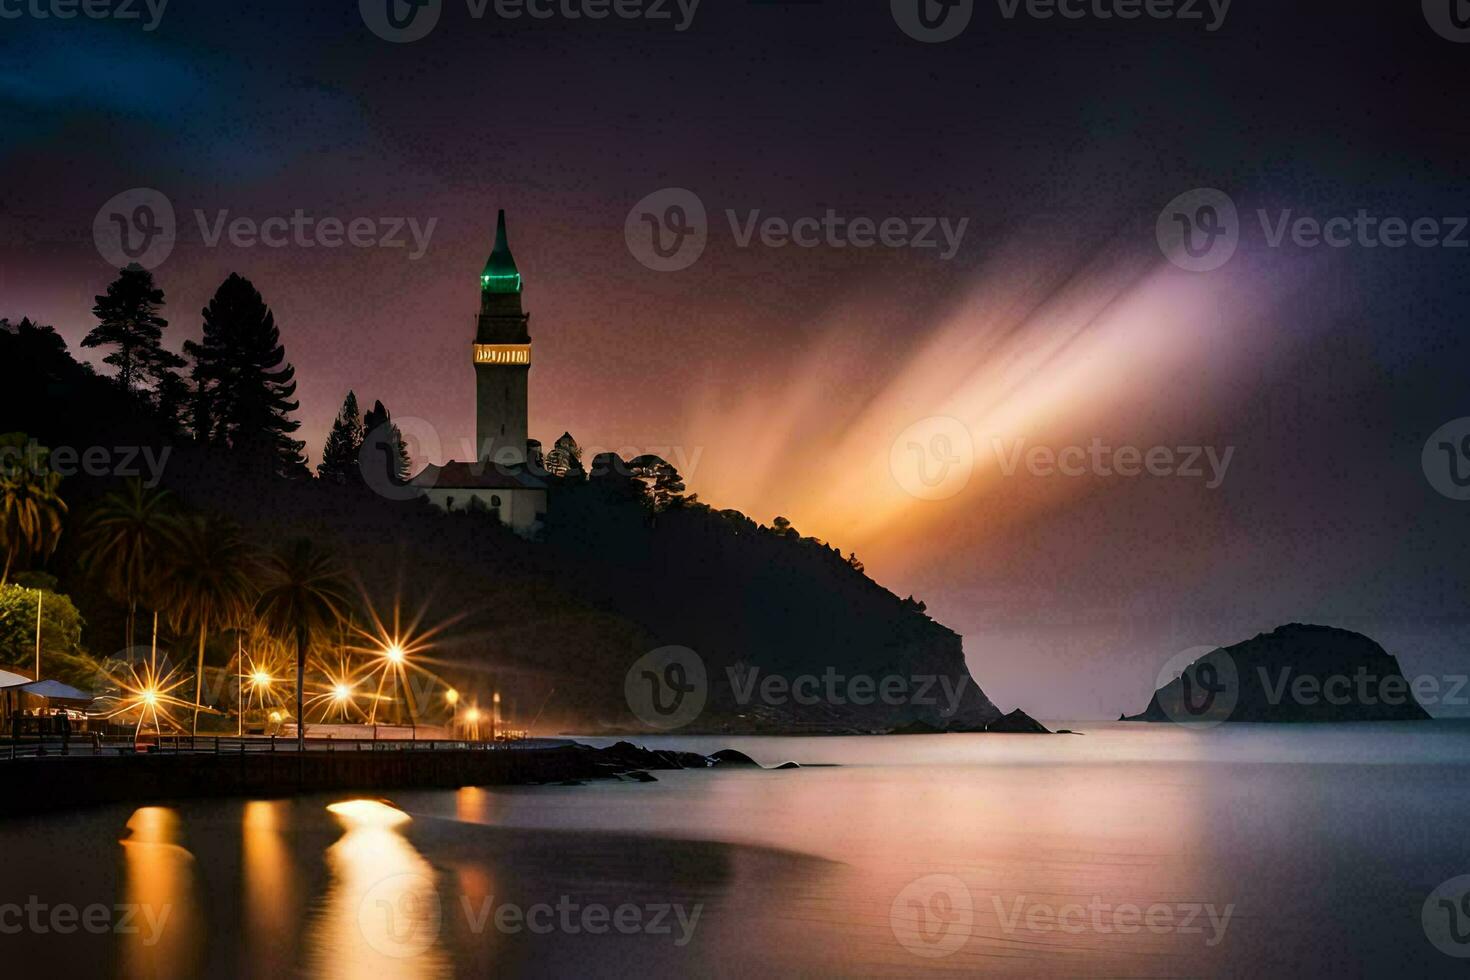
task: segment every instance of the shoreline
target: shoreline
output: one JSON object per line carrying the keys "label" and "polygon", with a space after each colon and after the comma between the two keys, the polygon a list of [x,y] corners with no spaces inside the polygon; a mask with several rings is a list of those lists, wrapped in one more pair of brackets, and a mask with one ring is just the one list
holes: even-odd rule
{"label": "shoreline", "polygon": [[400,747],[354,750],[263,751],[162,753],[108,756],[80,755],[33,757],[0,761],[0,778],[6,791],[0,797],[0,818],[118,803],[223,797],[286,797],[319,792],[383,792],[406,789],[456,789],[466,785],[491,786],[551,784],[629,777],[638,782],[656,781],[649,771],[755,764],[737,752],[713,756],[644,749],[624,741],[601,749],[574,742],[563,745],[530,748],[438,749]]}

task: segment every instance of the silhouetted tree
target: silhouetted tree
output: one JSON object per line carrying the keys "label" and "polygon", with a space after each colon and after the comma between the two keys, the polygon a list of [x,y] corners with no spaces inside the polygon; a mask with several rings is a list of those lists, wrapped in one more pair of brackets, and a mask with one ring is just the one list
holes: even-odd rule
{"label": "silhouetted tree", "polygon": [[255,598],[254,576],[258,561],[248,537],[232,521],[212,515],[194,514],[176,521],[170,531],[166,570],[161,585],[163,602],[176,629],[197,631],[197,660],[191,733],[197,735],[199,709],[202,703],[205,647],[210,628],[240,624]]}
{"label": "silhouetted tree", "polygon": [[318,476],[325,481],[343,485],[360,481],[359,457],[365,434],[365,427],[354,392],[349,391],[331,429],[323,448],[322,459],[318,467]]}
{"label": "silhouetted tree", "polygon": [[352,605],[350,585],[346,574],[334,558],[307,539],[294,539],[284,544],[267,558],[263,587],[255,608],[256,614],[269,631],[284,642],[293,642],[296,656],[295,691],[298,752],[305,751],[304,679],[310,642],[315,638],[328,638],[350,612]]}
{"label": "silhouetted tree", "polygon": [[85,518],[82,535],[84,567],[97,576],[111,595],[127,607],[127,647],[134,645],[137,607],[141,602],[153,604],[158,596],[166,551],[174,524],[174,499],[168,491],[147,489],[135,478],[120,490],[103,497]]}
{"label": "silhouetted tree", "polygon": [[162,331],[168,322],[156,314],[164,302],[164,292],[155,285],[151,272],[135,264],[121,270],[117,278],[108,287],[105,295],[95,297],[96,303],[92,312],[99,322],[82,341],[83,348],[109,347],[113,350],[102,360],[117,369],[116,379],[125,390],[132,391],[145,384],[155,382],[185,364],[182,358],[161,346]]}
{"label": "silhouetted tree", "polygon": [[282,476],[306,475],[303,443],[290,437],[301,425],[289,415],[296,410],[294,369],[287,361],[271,311],[250,281],[233,272],[221,285],[203,312],[204,329],[201,343],[187,343],[184,348],[194,359],[196,436],[261,460]]}
{"label": "silhouetted tree", "polygon": [[62,517],[68,510],[58,492],[62,477],[51,469],[49,461],[50,450],[37,445],[22,432],[0,436],[0,546],[5,550],[4,567],[0,574],[0,586],[6,583],[16,560],[36,556],[45,557],[54,552],[63,529]]}
{"label": "silhouetted tree", "polygon": [[192,414],[191,406],[192,392],[188,382],[178,374],[171,370],[165,372],[158,378],[155,396],[156,405],[160,420],[177,431],[182,431],[190,426]]}
{"label": "silhouetted tree", "polygon": [[659,456],[652,454],[647,454],[632,459],[629,464],[633,476],[642,479],[649,488],[650,500],[655,512],[661,512],[682,501],[686,486],[676,467]]}
{"label": "silhouetted tree", "polygon": [[390,478],[401,483],[408,479],[411,469],[411,462],[408,451],[400,430],[392,421],[391,414],[381,401],[375,401],[373,409],[368,412],[363,421],[364,435],[359,444],[360,450],[387,451]]}

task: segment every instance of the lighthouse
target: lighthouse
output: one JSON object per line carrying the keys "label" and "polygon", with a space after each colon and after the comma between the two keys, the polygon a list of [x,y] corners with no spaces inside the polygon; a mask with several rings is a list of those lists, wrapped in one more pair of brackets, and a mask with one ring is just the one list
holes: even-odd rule
{"label": "lighthouse", "polygon": [[528,328],[530,318],[522,306],[522,279],[509,247],[505,211],[499,211],[495,243],[480,277],[480,309],[473,349],[473,362],[476,375],[476,431],[478,460],[505,466],[523,464],[527,461],[529,372],[531,365],[531,339]]}

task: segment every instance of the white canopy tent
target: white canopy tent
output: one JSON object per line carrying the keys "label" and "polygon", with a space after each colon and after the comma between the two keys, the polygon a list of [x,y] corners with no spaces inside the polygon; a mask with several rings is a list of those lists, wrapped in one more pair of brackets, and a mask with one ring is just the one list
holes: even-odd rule
{"label": "white canopy tent", "polygon": [[32,683],[32,678],[8,671],[0,670],[0,690],[24,686]]}
{"label": "white canopy tent", "polygon": [[24,693],[52,700],[72,701],[89,703],[95,700],[95,696],[70,686],[54,680],[44,680],[25,684],[21,689]]}

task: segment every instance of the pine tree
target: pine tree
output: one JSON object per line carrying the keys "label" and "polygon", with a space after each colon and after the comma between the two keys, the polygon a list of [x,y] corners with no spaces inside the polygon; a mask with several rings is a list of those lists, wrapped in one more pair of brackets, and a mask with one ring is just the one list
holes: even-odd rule
{"label": "pine tree", "polygon": [[257,459],[280,475],[297,476],[306,474],[303,443],[290,437],[301,425],[289,415],[296,410],[294,370],[287,360],[272,313],[250,281],[233,273],[223,282],[203,312],[204,324],[202,342],[185,344],[186,351],[195,359],[195,433],[205,441],[225,445],[246,456]]}
{"label": "pine tree", "polygon": [[96,303],[92,312],[99,322],[82,341],[81,347],[114,347],[103,361],[117,369],[116,379],[129,392],[151,382],[158,382],[185,363],[182,358],[161,346],[162,331],[168,322],[156,314],[164,302],[164,292],[155,285],[151,272],[135,264],[119,270],[119,275],[108,287],[105,295],[95,297]]}
{"label": "pine tree", "polygon": [[187,381],[174,371],[166,371],[157,379],[156,390],[156,405],[159,415],[176,430],[182,431],[188,428],[189,423],[191,390]]}
{"label": "pine tree", "polygon": [[649,490],[649,498],[655,511],[660,512],[682,501],[686,486],[676,467],[656,454],[646,454],[634,458],[628,463],[632,476],[641,480]]}
{"label": "pine tree", "polygon": [[341,485],[360,482],[359,455],[364,441],[365,427],[354,392],[349,391],[324,445],[321,463],[318,467],[318,475],[322,480]]}
{"label": "pine tree", "polygon": [[656,511],[663,511],[683,500],[682,495],[687,488],[681,476],[673,465],[665,461],[656,469],[652,491],[652,499]]}
{"label": "pine tree", "polygon": [[561,478],[580,479],[585,477],[585,471],[582,462],[582,451],[574,439],[568,431],[556,441],[552,450],[545,458],[546,471],[553,476]]}
{"label": "pine tree", "polygon": [[407,448],[399,429],[391,420],[391,415],[381,401],[375,401],[373,409],[368,412],[363,421],[364,437],[360,445],[362,450],[388,451],[390,478],[400,483],[405,482],[410,474],[411,463]]}

